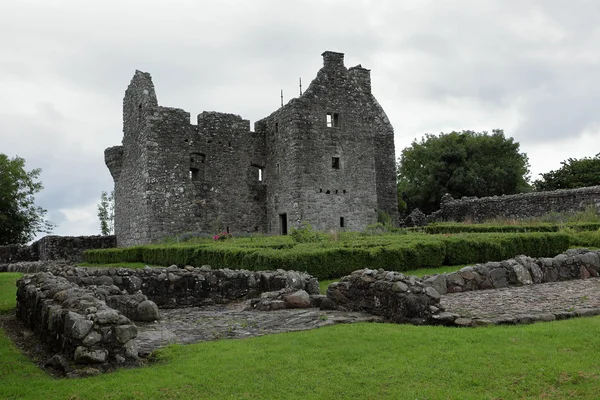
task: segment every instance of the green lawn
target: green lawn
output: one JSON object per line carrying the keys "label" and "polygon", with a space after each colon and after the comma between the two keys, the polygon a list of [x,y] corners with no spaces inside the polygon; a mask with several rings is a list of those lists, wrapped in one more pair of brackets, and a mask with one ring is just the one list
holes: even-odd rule
{"label": "green lawn", "polygon": [[[184,346],[175,345],[156,352],[158,363],[144,368],[120,370],[103,376],[73,380],[51,378],[26,360],[0,330],[0,399],[226,399],[454,399],[577,398],[597,399],[600,385],[600,316],[522,326],[497,326],[472,329],[383,324],[348,324],[295,333],[273,335],[243,340],[223,340]],[[17,274],[0,274],[0,303],[4,310],[14,307],[14,284]]]}

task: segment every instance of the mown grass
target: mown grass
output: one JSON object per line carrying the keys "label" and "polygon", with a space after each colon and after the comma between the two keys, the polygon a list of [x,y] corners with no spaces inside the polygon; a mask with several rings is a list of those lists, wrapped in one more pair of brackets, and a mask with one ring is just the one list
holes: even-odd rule
{"label": "mown grass", "polygon": [[[600,381],[600,317],[521,326],[504,326],[470,329],[383,324],[356,324],[340,325],[303,332],[272,335],[244,340],[224,340],[184,346],[174,345],[156,352],[156,364],[136,369],[125,369],[97,377],[73,380],[51,378],[26,359],[0,329],[0,399],[279,399],[454,399],[573,398],[596,399]],[[15,280],[20,274],[0,274],[0,305],[5,311],[15,307]]]}

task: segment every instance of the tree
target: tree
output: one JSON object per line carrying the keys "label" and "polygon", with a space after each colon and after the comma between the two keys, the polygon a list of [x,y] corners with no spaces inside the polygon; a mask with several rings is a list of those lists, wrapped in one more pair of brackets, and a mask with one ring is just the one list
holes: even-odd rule
{"label": "tree", "polygon": [[541,174],[541,179],[536,180],[533,184],[535,191],[547,191],[561,189],[570,189],[582,187],[586,187],[600,185],[600,152],[595,157],[591,158],[587,157],[580,159],[569,158],[568,160],[561,162],[562,167],[556,170]]}
{"label": "tree", "polygon": [[114,233],[114,191],[111,191],[110,196],[106,191],[102,191],[100,203],[98,205],[98,217],[100,221],[100,229],[102,235],[109,235]]}
{"label": "tree", "polygon": [[45,219],[47,210],[35,205],[34,195],[43,189],[42,183],[37,180],[41,172],[39,168],[26,172],[25,167],[25,160],[17,156],[11,160],[7,155],[0,153],[0,245],[17,244],[24,244],[33,239],[38,232],[47,233],[51,232],[53,225]]}
{"label": "tree", "polygon": [[449,192],[453,197],[474,196],[482,197],[523,192],[529,190],[529,167],[527,155],[519,152],[519,143],[510,138],[506,138],[502,130],[495,130],[491,133],[469,131],[442,133],[438,136],[427,134],[419,141],[413,141],[411,145],[403,150],[397,163],[399,196],[407,203],[407,213],[418,207],[427,214],[439,209],[442,196]]}

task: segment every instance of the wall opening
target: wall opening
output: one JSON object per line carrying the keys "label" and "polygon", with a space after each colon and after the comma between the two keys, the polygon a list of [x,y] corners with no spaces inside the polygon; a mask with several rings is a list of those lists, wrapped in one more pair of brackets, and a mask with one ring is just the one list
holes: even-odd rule
{"label": "wall opening", "polygon": [[278,133],[279,129],[279,125],[277,121],[275,124],[275,133]]}
{"label": "wall opening", "polygon": [[344,228],[345,226],[345,222],[344,217],[340,217],[340,219],[339,223],[341,228]]}
{"label": "wall opening", "polygon": [[280,163],[276,163],[276,172],[279,177],[280,171]]}
{"label": "wall opening", "polygon": [[338,157],[332,157],[332,168],[335,169],[340,169],[340,158]]}
{"label": "wall opening", "polygon": [[327,113],[326,119],[326,123],[328,128],[335,127],[339,127],[340,125],[340,121],[339,114],[337,113]]}
{"label": "wall opening", "polygon": [[256,182],[264,182],[266,177],[265,172],[265,167],[254,164],[251,164],[251,172],[252,180]]}
{"label": "wall opening", "polygon": [[288,233],[288,228],[287,224],[288,224],[287,218],[287,214],[285,213],[281,214],[279,214],[279,233],[282,235],[287,235]]}
{"label": "wall opening", "polygon": [[202,153],[191,153],[190,158],[189,179],[194,182],[199,182],[203,181],[204,177],[204,166],[206,155]]}
{"label": "wall opening", "polygon": [[200,181],[200,173],[199,169],[191,167],[189,173],[189,179],[194,182],[196,182]]}

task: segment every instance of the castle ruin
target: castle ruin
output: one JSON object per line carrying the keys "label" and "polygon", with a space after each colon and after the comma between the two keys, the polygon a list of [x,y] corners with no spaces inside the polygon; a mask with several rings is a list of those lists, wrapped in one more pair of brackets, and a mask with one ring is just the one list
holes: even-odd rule
{"label": "castle ruin", "polygon": [[377,212],[382,211],[390,215],[394,221],[398,220],[394,139],[393,129],[385,113],[371,92],[370,70],[360,67],[344,67],[344,54],[327,51],[322,54],[323,66],[304,93],[256,123],[252,132],[248,121],[236,115],[216,112],[203,112],[197,116],[197,125],[190,124],[190,114],[182,109],[159,106],[150,74],[137,70],[125,93],[123,104],[123,145],[105,149],[105,161],[115,182],[115,232],[119,246],[152,243],[187,231],[214,232],[219,229],[234,233],[242,232],[276,234],[286,234],[289,228],[307,222],[319,230],[360,230],[377,221]]}

